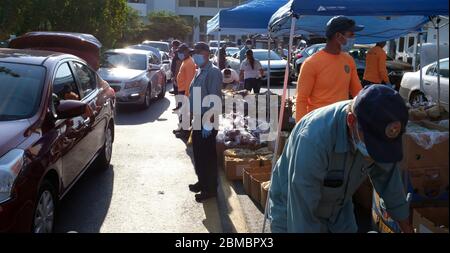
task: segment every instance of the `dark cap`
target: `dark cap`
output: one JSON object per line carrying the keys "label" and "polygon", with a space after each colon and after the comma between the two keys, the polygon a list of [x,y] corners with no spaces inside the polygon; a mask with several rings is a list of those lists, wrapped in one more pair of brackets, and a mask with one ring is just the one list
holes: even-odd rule
{"label": "dark cap", "polygon": [[367,86],[359,93],[355,99],[353,107],[359,125],[364,135],[364,140],[369,154],[376,162],[385,163],[392,163],[401,161],[403,157],[402,146],[402,136],[405,131],[409,116],[407,106],[398,92],[388,86],[375,84]]}
{"label": "dark cap", "polygon": [[194,46],[194,50],[197,52],[209,52],[210,50],[209,45],[204,42],[197,42]]}
{"label": "dark cap", "polygon": [[328,21],[326,27],[326,36],[327,38],[331,38],[334,34],[339,33],[337,32],[343,33],[347,31],[357,32],[363,30],[364,26],[360,25],[356,25],[354,20],[351,19],[344,16],[335,16]]}
{"label": "dark cap", "polygon": [[193,49],[189,48],[187,44],[184,43],[182,44],[178,47],[178,50],[179,52],[183,52],[187,50],[190,52],[193,52]]}
{"label": "dark cap", "polygon": [[248,44],[252,44],[252,40],[248,39],[247,39],[245,43]]}

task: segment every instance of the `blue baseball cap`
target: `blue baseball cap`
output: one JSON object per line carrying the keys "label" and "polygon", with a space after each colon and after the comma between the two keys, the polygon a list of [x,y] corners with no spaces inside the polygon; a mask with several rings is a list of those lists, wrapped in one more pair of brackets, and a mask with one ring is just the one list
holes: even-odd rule
{"label": "blue baseball cap", "polygon": [[403,160],[402,140],[402,136],[405,131],[409,116],[407,107],[399,93],[390,87],[383,85],[370,85],[361,90],[355,99],[353,106],[353,111],[356,115],[357,120],[364,137],[364,142],[367,148],[368,153],[376,162],[387,163],[394,163]]}

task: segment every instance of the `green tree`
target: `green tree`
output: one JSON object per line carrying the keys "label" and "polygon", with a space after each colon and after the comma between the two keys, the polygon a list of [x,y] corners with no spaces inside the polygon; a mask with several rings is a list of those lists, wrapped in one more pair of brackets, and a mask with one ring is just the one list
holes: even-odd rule
{"label": "green tree", "polygon": [[185,20],[176,14],[164,11],[160,11],[158,12],[154,12],[149,15],[149,22],[143,35],[144,35],[145,39],[156,40],[164,40],[170,38],[185,38],[192,31],[192,27],[187,24]]}

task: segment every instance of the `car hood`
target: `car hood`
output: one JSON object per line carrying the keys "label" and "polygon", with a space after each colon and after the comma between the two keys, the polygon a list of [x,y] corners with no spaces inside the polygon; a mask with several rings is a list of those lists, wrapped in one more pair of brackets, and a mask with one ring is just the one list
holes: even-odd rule
{"label": "car hood", "polygon": [[[271,60],[270,64],[271,68],[272,69],[276,69],[285,68],[287,63],[287,61],[285,60]],[[264,69],[267,69],[268,67],[268,61],[260,61],[261,64]]]}
{"label": "car hood", "polygon": [[129,81],[138,77],[146,73],[146,71],[142,70],[138,70],[119,68],[99,68],[98,73],[103,80],[110,82],[118,82]]}
{"label": "car hood", "polygon": [[0,121],[0,157],[16,147],[25,140],[24,132],[31,126],[28,120],[19,120],[17,121]]}

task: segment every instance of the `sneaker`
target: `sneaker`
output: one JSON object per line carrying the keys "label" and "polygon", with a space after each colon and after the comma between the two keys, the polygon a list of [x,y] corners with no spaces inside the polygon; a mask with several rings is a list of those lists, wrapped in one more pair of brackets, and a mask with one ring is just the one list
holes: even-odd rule
{"label": "sneaker", "polygon": [[195,195],[195,197],[196,201],[200,203],[204,202],[209,199],[212,198],[216,197],[218,195],[215,193],[202,192],[200,193]]}

